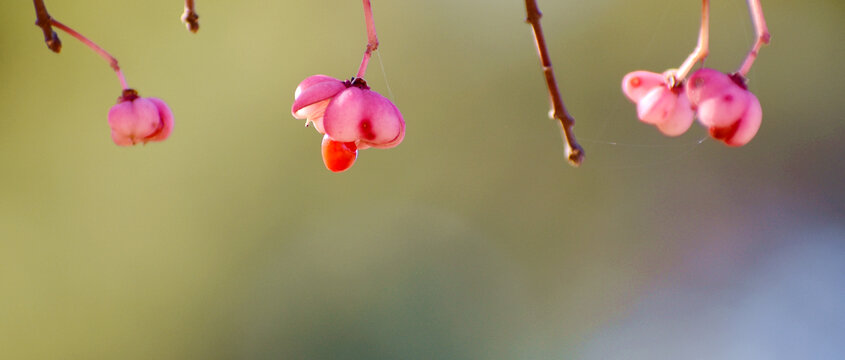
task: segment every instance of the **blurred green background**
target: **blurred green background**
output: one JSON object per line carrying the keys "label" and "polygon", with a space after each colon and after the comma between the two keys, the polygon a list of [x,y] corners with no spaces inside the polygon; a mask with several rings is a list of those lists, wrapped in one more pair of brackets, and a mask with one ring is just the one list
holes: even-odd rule
{"label": "blurred green background", "polygon": [[[749,75],[749,86],[763,104],[764,122],[756,138],[744,148],[730,148],[710,139],[698,124],[681,138],[667,138],[636,120],[634,108],[618,90],[623,74],[640,68],[659,72],[679,65],[696,43],[700,3],[692,0],[539,1],[557,77],[588,158],[579,170],[565,164],[558,126],[547,118],[548,100],[522,1],[373,1],[381,48],[367,72],[370,86],[394,100],[408,123],[406,140],[394,150],[364,150],[350,171],[334,175],[321,164],[319,135],[289,114],[295,86],[317,72],[346,79],[356,72],[366,40],[359,1],[198,1],[201,31],[191,35],[180,22],[180,1],[47,1],[51,15],[91,38],[118,58],[129,82],[141,95],[163,98],[176,114],[174,134],[165,142],[125,149],[112,144],[105,116],[121,90],[107,63],[65,33],[61,55],[47,51],[29,1],[0,2],[0,358],[6,359],[532,359],[599,358],[763,358],[784,346],[839,354],[845,351],[821,335],[845,328],[843,276],[845,257],[845,76],[845,3],[837,0],[763,1],[772,39]],[[754,40],[744,1],[713,2],[710,67],[733,72]],[[766,268],[796,269],[794,291]],[[719,339],[705,346],[688,337],[692,328]],[[789,326],[778,326],[780,315],[790,313]]]}

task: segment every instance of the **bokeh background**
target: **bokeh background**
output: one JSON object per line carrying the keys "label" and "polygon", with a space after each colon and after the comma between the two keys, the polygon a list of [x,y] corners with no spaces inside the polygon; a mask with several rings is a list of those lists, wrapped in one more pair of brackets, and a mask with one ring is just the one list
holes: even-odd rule
{"label": "bokeh background", "polygon": [[[370,86],[396,101],[407,122],[407,138],[394,150],[364,150],[352,170],[336,175],[323,168],[319,135],[289,115],[295,86],[317,72],[345,79],[356,72],[366,40],[360,1],[198,1],[201,31],[191,35],[180,22],[180,1],[47,1],[50,14],[93,39],[119,59],[132,88],[169,102],[177,123],[168,141],[125,149],[112,144],[105,115],[120,93],[119,83],[104,61],[64,33],[62,54],[48,52],[29,1],[0,2],[0,359],[769,359],[832,359],[845,357],[841,336],[845,331],[845,69],[845,4],[841,1],[763,1],[772,37],[750,74],[750,87],[764,106],[764,123],[756,138],[744,148],[730,148],[710,139],[698,124],[682,137],[669,139],[636,120],[634,108],[618,90],[622,75],[637,68],[659,71],[679,65],[696,43],[700,3],[692,0],[540,1],[547,38],[564,99],[577,120],[576,134],[588,153],[579,170],[565,164],[558,126],[547,118],[548,98],[521,1],[374,1],[373,6],[381,47],[368,72]],[[713,2],[710,66],[729,72],[738,66],[754,38],[744,1]]]}

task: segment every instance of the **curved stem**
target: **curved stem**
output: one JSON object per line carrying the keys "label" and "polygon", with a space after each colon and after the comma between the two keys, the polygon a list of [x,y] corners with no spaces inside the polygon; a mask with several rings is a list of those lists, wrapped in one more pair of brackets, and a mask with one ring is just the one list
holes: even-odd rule
{"label": "curved stem", "polygon": [[363,5],[368,41],[367,46],[357,73],[356,77],[363,78],[366,72],[367,66],[373,51],[377,50],[379,44],[373,18],[370,0],[363,0]]}
{"label": "curved stem", "polygon": [[66,25],[54,19],[51,19],[52,25],[77,39],[97,53],[108,62],[111,67],[116,73],[123,89],[125,90],[129,88],[127,84],[124,76],[118,64],[118,60],[95,43]]}
{"label": "curved stem", "polygon": [[575,120],[568,112],[562,100],[556,81],[541,25],[540,22],[541,14],[535,0],[525,0],[527,16],[526,20],[532,27],[539,56],[541,61],[543,73],[545,77],[551,100],[552,110],[550,113],[551,118],[559,120],[562,130],[565,146],[565,153],[571,165],[578,166],[582,163],[584,156],[584,150],[576,141],[573,129]]}
{"label": "curved stem", "polygon": [[770,43],[770,36],[763,13],[761,4],[759,0],[748,0],[749,11],[754,25],[757,38],[754,44],[737,72],[744,77],[748,73],[754,62],[762,45]]}
{"label": "curved stem", "polygon": [[709,0],[702,0],[702,17],[699,37],[697,46],[693,51],[678,69],[671,80],[672,85],[681,83],[685,78],[697,62],[702,61],[708,56],[709,52]]}
{"label": "curved stem", "polygon": [[44,36],[45,42],[49,49],[55,53],[59,53],[61,49],[61,42],[56,33],[52,28],[52,21],[44,3],[43,0],[33,0],[37,18],[35,25],[42,29]]}

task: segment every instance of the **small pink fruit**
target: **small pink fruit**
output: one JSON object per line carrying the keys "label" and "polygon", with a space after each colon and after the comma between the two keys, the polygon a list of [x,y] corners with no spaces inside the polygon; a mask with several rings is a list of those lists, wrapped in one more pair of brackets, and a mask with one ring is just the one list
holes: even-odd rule
{"label": "small pink fruit", "polygon": [[108,121],[111,128],[111,135],[114,143],[120,146],[130,146],[139,143],[145,144],[151,141],[162,141],[168,138],[173,128],[173,114],[165,102],[156,98],[140,98],[134,89],[126,89],[118,99],[118,103],[111,108],[108,115]]}
{"label": "small pink fruit", "polygon": [[666,84],[664,75],[646,71],[635,71],[628,74],[623,78],[622,85],[622,91],[632,102],[636,103],[657,86],[661,86]]}
{"label": "small pink fruit", "polygon": [[340,92],[347,88],[343,81],[324,75],[315,75],[307,78],[298,85],[295,91],[295,99],[291,111],[294,117],[298,119],[306,119],[306,125],[310,122],[314,124],[316,130],[322,134],[325,133],[322,122],[326,108],[331,100]]}
{"label": "small pink fruit", "polygon": [[329,104],[325,111],[324,124],[326,133],[338,141],[351,141],[360,142],[370,146],[377,146],[389,144],[399,144],[396,140],[403,136],[404,130],[404,121],[398,109],[387,99],[381,95],[366,88],[352,86],[337,95]]}
{"label": "small pink fruit", "polygon": [[666,74],[659,74],[646,71],[635,71],[623,77],[622,88],[624,94],[633,102],[637,104],[637,111],[638,117],[642,122],[656,126],[666,136],[678,136],[687,131],[693,122],[694,115],[687,98],[683,95],[684,90],[682,86],[670,87],[666,82]]}
{"label": "small pink fruit", "polygon": [[403,141],[405,133],[405,122],[398,108],[388,99],[369,88],[364,80],[360,78],[342,81],[323,75],[314,75],[303,80],[296,89],[294,102],[291,111],[294,117],[314,124],[317,131],[325,135],[323,141],[323,158],[327,168],[335,172],[345,170],[353,164],[356,158],[358,149],[395,147]]}
{"label": "small pink fruit", "polygon": [[686,93],[692,104],[696,107],[701,101],[718,96],[723,89],[736,84],[729,76],[717,70],[710,68],[701,68],[690,75],[686,82]]}
{"label": "small pink fruit", "polygon": [[745,87],[743,78],[738,75],[728,75],[714,69],[704,68],[692,74],[686,86],[687,93],[693,106],[697,106],[697,116],[700,123],[709,128],[710,135],[716,139],[724,142],[730,146],[741,146],[747,144],[756,134],[761,124],[762,116],[762,109],[758,99]]}
{"label": "small pink fruit", "polygon": [[692,74],[686,85],[687,94],[692,104],[696,108],[699,121],[707,127],[724,127],[729,126],[746,111],[749,105],[749,92],[743,87],[741,87],[727,75],[714,69],[704,68]]}
{"label": "small pink fruit", "polygon": [[761,126],[762,114],[762,108],[758,98],[749,92],[748,94],[750,99],[749,104],[740,118],[727,127],[712,127],[709,129],[710,135],[716,139],[721,141],[730,146],[742,146],[748,143],[756,134]]}
{"label": "small pink fruit", "polygon": [[[648,96],[660,96],[656,103],[663,103],[663,109],[654,123],[663,134],[669,136],[678,136],[686,132],[692,124],[694,119],[694,113],[687,98],[679,88],[671,88],[661,87],[654,90],[638,104],[638,114],[641,107],[645,108],[650,100]],[[654,114],[645,114],[641,117],[644,119],[648,116],[654,116]]]}

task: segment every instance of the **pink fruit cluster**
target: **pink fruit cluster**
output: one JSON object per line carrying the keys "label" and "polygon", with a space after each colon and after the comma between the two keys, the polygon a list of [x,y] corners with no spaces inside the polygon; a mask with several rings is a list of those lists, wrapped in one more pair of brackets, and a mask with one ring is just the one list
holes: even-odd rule
{"label": "pink fruit cluster", "polygon": [[654,125],[667,136],[677,136],[684,133],[691,125],[695,116],[702,125],[707,127],[711,136],[731,146],[741,146],[746,144],[755,136],[761,124],[762,114],[761,106],[756,96],[746,89],[744,78],[739,75],[729,75],[713,69],[702,68],[691,75],[686,82],[671,83],[673,71],[660,74],[644,71],[636,71],[628,74],[623,78],[622,89],[624,94],[637,105],[637,115],[641,121]]}
{"label": "pink fruit cluster", "polygon": [[130,146],[140,143],[146,144],[151,141],[162,141],[168,138],[173,128],[173,114],[165,102],[156,98],[147,98],[139,97],[136,91],[132,89],[126,89],[118,99],[118,103],[111,108],[108,114],[108,122],[111,128],[111,136],[115,144],[122,146]]}
{"label": "pink fruit cluster", "polygon": [[314,75],[305,79],[297,86],[291,111],[296,119],[306,119],[306,127],[310,122],[318,132],[324,135],[322,143],[322,157],[327,168],[334,172],[344,171],[353,165],[357,157],[358,150],[371,147],[378,148],[393,148],[403,141],[405,130],[405,123],[399,110],[390,100],[371,90],[363,79],[359,78],[343,81],[324,75]]}

